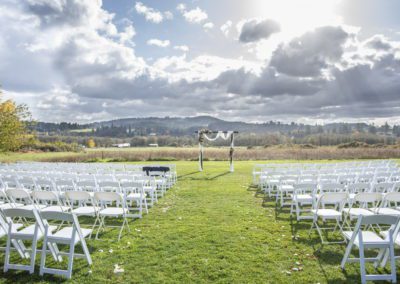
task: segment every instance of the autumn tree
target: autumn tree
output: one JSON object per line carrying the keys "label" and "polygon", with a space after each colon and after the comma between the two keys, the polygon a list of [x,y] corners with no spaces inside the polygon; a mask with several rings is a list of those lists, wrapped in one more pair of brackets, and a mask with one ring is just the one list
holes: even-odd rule
{"label": "autumn tree", "polygon": [[92,148],[96,147],[96,145],[94,139],[90,138],[89,140],[88,138],[87,145],[88,148]]}
{"label": "autumn tree", "polygon": [[19,149],[24,142],[27,132],[27,123],[31,117],[30,113],[26,105],[20,105],[11,100],[3,100],[1,89],[0,91],[0,151],[15,151]]}

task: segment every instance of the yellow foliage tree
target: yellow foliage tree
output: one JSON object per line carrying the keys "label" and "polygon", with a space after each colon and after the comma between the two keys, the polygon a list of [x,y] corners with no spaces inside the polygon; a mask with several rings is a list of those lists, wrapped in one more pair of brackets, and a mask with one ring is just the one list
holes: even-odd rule
{"label": "yellow foliage tree", "polygon": [[15,101],[9,100],[2,101],[2,94],[0,89],[0,151],[14,151],[19,149],[24,141],[27,129],[26,128],[26,121],[30,118],[30,114],[26,106],[27,105],[19,105],[14,102]]}
{"label": "yellow foliage tree", "polygon": [[88,138],[87,145],[88,148],[92,148],[96,147],[96,145],[94,139],[90,138],[89,140]]}

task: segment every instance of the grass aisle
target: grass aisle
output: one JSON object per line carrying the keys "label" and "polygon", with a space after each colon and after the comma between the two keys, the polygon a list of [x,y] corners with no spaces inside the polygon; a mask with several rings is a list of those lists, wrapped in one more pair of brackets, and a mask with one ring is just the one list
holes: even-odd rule
{"label": "grass aisle", "polygon": [[[89,244],[94,264],[90,269],[83,260],[76,260],[72,281],[78,283],[246,283],[310,283],[343,282],[347,279],[339,267],[344,248],[340,246],[325,248],[320,255],[315,255],[313,246],[319,243],[315,234],[310,241],[307,235],[309,221],[296,226],[301,229],[296,233],[292,232],[288,211],[281,212],[277,217],[273,201],[263,202],[262,196],[255,196],[256,192],[248,186],[251,184],[251,172],[254,162],[236,162],[235,173],[228,173],[228,162],[205,162],[205,172],[199,174],[196,162],[176,162],[179,178],[177,186],[167,192],[166,196],[142,219],[130,223],[131,233],[117,242],[117,230],[111,230],[102,235],[100,241],[89,240]],[[29,281],[58,282],[61,278],[50,276],[38,277],[38,266],[32,278],[25,272],[0,273],[3,281],[31,282]],[[354,282],[359,281],[358,266],[349,265],[347,280]],[[124,268],[124,273],[114,274],[114,264]],[[299,271],[291,270],[298,267]]]}

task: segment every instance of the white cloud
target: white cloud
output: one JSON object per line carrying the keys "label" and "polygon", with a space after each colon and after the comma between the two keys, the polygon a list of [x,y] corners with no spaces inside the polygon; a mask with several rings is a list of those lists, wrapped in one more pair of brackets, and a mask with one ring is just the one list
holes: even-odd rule
{"label": "white cloud", "polygon": [[208,22],[204,24],[203,27],[204,29],[208,30],[213,29],[214,25],[212,22]]}
{"label": "white cloud", "polygon": [[225,22],[220,28],[223,34],[227,37],[229,36],[232,25],[233,24],[232,21],[229,20]]}
{"label": "white cloud", "polygon": [[186,9],[186,5],[182,3],[181,3],[177,5],[176,9],[181,12],[184,12]]}
{"label": "white cloud", "polygon": [[171,11],[167,11],[163,13],[165,14],[164,15],[166,19],[171,20],[175,17],[174,16],[172,12]]}
{"label": "white cloud", "polygon": [[176,50],[179,50],[184,52],[188,52],[189,51],[189,47],[186,45],[177,45],[179,46],[174,46],[175,51]]}
{"label": "white cloud", "polygon": [[151,39],[147,41],[147,44],[150,45],[161,47],[168,47],[170,45],[170,41],[168,40],[152,39]]}
{"label": "white cloud", "polygon": [[132,40],[133,38],[136,34],[135,28],[131,25],[129,25],[124,28],[124,31],[119,34],[120,38],[120,42],[124,44],[127,43],[133,45],[133,41]]}
{"label": "white cloud", "polygon": [[201,23],[208,19],[208,17],[207,13],[198,7],[195,8],[191,10],[187,10],[185,5],[183,4],[179,4],[177,7],[177,9],[183,16],[187,22],[200,24]]}
{"label": "white cloud", "polygon": [[162,22],[164,18],[161,12],[150,7],[145,6],[142,2],[136,2],[135,7],[135,9],[137,13],[145,16],[146,20],[155,23],[160,23]]}

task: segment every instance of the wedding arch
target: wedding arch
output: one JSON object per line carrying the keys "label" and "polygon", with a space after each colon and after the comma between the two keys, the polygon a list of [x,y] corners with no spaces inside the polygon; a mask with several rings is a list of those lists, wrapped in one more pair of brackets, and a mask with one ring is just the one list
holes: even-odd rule
{"label": "wedding arch", "polygon": [[[215,141],[220,138],[224,140],[230,140],[230,149],[229,153],[230,167],[230,172],[234,172],[233,158],[234,148],[234,135],[239,133],[237,132],[239,131],[213,131],[206,129],[202,129],[198,131],[195,132],[198,134],[199,152],[199,171],[203,171],[203,158],[204,148],[203,144],[205,140],[205,139],[209,141]],[[217,134],[215,135],[217,136],[213,137],[207,136],[213,134]]]}

